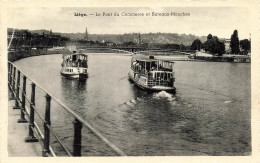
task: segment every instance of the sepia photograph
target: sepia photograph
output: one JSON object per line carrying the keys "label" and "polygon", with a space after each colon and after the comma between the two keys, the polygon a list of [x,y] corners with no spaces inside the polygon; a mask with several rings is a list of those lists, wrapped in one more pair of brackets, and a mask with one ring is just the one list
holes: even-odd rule
{"label": "sepia photograph", "polygon": [[251,26],[252,15],[249,7],[244,6],[232,7],[222,6],[198,7],[93,7],[29,7],[24,6],[7,9],[6,14],[12,19],[5,19],[5,39],[7,51],[6,58],[6,79],[7,109],[7,133],[6,148],[8,157],[108,157],[131,156],[252,156],[253,149],[252,134],[251,83],[252,79],[251,64],[251,43],[253,32]]}

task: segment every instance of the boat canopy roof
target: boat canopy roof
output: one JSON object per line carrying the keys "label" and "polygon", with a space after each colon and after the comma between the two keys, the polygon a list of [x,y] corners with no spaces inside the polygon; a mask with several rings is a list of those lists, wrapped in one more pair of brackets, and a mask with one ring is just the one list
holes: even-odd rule
{"label": "boat canopy roof", "polygon": [[63,56],[71,56],[76,55],[87,56],[87,54],[81,53],[74,53],[70,54],[63,54]]}
{"label": "boat canopy roof", "polygon": [[62,56],[63,60],[68,59],[72,59],[74,61],[79,59],[82,60],[87,60],[88,56],[87,54],[81,53],[75,53],[71,54],[63,54],[63,58]]}
{"label": "boat canopy roof", "polygon": [[154,56],[148,56],[140,54],[137,54],[133,56],[134,57],[132,58],[138,62],[156,62],[160,61],[174,63],[173,61],[160,59],[155,59]]}
{"label": "boat canopy roof", "polygon": [[134,59],[138,61],[144,61],[148,62],[151,61],[149,62],[156,61],[158,60],[156,58],[155,60],[153,56],[149,56],[138,54],[137,54],[133,56],[133,60]]}

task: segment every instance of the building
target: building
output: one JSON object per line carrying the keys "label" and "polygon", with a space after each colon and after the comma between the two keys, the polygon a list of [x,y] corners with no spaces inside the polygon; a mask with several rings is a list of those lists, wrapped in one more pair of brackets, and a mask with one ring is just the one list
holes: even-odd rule
{"label": "building", "polygon": [[142,42],[140,32],[138,35],[138,38],[134,39],[133,41],[138,44],[141,44]]}
{"label": "building", "polygon": [[104,43],[106,44],[106,45],[110,47],[113,46],[115,46],[115,43],[113,42],[108,41]]}
{"label": "building", "polygon": [[231,39],[228,39],[222,38],[220,39],[219,40],[219,41],[224,43],[225,47],[225,50],[228,55],[231,51],[230,45]]}
{"label": "building", "polygon": [[13,38],[20,39],[26,39],[31,38],[31,33],[27,30],[17,30],[9,28],[8,27],[7,34],[7,38],[10,39],[13,37]]}
{"label": "building", "polygon": [[38,47],[36,48],[44,47],[63,46],[69,38],[63,37],[61,35],[53,33],[51,29],[50,31],[44,30],[37,30],[31,31],[23,29],[16,29],[8,28],[7,32],[8,42],[11,48],[31,47]]}

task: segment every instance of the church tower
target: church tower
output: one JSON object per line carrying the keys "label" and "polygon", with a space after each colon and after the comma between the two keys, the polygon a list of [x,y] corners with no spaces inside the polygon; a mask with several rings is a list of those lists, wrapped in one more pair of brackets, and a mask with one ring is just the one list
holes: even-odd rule
{"label": "church tower", "polygon": [[139,32],[138,40],[138,44],[141,44],[142,40],[141,39],[140,33]]}
{"label": "church tower", "polygon": [[89,39],[88,36],[88,31],[86,26],[85,37],[85,39],[88,40]]}

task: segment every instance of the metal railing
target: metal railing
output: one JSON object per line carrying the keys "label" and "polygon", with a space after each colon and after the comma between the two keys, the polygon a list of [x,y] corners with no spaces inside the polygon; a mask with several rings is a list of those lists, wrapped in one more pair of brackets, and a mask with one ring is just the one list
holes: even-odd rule
{"label": "metal railing", "polygon": [[156,79],[152,77],[148,76],[150,77],[147,76],[148,81],[147,84],[149,86],[160,86],[173,87],[174,85],[173,86],[174,78],[171,80],[167,80],[157,79],[159,78]]}
{"label": "metal railing", "polygon": [[[69,156],[81,156],[81,139],[82,135],[81,132],[83,127],[88,129],[103,142],[120,156],[125,156],[127,155],[123,152],[115,145],[107,139],[97,130],[90,124],[71,109],[64,104],[40,85],[28,77],[11,62],[8,62],[8,84],[12,95],[15,101],[15,105],[13,109],[21,109],[20,119],[18,119],[18,123],[26,123],[28,122],[25,116],[27,116],[29,120],[29,131],[28,135],[25,139],[26,142],[36,142],[40,140],[43,148],[42,155],[46,157],[51,156],[56,156],[55,151],[51,148],[50,143],[50,134],[52,134],[55,139],[67,154]],[[51,107],[51,100],[55,100],[57,104],[71,115],[74,119],[74,131],[73,152],[71,153],[54,131],[54,130],[51,126],[51,119],[50,115]],[[45,118],[37,110],[35,106],[35,91],[36,87],[45,93]],[[31,82],[31,98],[29,99],[26,95],[26,85],[27,80]],[[43,123],[43,132],[34,120],[35,116],[35,112]],[[26,102],[30,104],[30,108],[26,108]],[[37,134],[38,138],[36,138],[34,134]],[[21,80],[20,82],[22,76],[22,88],[21,85]],[[20,94],[21,92],[22,99],[20,99]]]}

